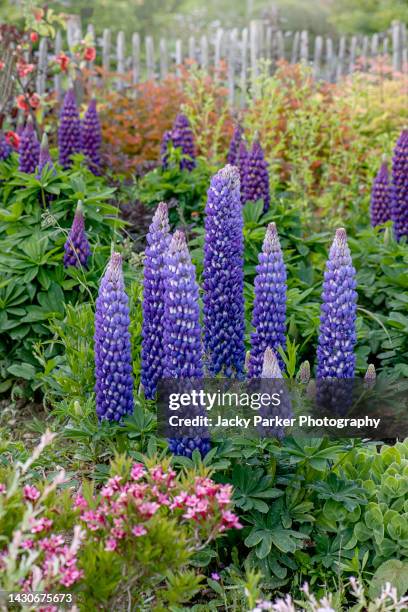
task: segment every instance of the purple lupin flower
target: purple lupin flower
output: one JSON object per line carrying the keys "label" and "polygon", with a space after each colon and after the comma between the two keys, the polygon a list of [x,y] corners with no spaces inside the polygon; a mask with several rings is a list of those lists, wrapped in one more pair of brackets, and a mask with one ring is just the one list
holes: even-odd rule
{"label": "purple lupin flower", "polygon": [[143,294],[143,316],[141,362],[141,379],[146,399],[153,399],[156,392],[157,381],[163,376],[163,356],[164,352],[163,337],[164,293],[164,257],[168,249],[171,239],[167,205],[162,202],[158,206],[149,229],[147,237],[147,246],[145,252]]}
{"label": "purple lupin flower", "polygon": [[62,108],[60,115],[60,122],[58,132],[59,162],[64,169],[68,169],[72,164],[72,155],[81,152],[81,136],[80,119],[76,103],[74,90],[70,88],[65,95]]}
{"label": "purple lupin flower", "polygon": [[12,148],[10,144],[8,143],[4,134],[1,130],[0,133],[0,161],[4,161],[5,160],[10,156],[12,152]]}
{"label": "purple lupin flower", "polygon": [[382,224],[391,219],[392,195],[392,189],[389,180],[388,164],[385,158],[374,180],[371,195],[371,205],[370,209],[371,219],[371,225],[374,227]]}
{"label": "purple lupin flower", "polygon": [[[199,319],[200,315],[198,302],[199,296],[199,290],[195,275],[195,266],[192,264],[184,233],[180,231],[176,231],[172,239],[167,253],[165,257],[165,286],[163,323],[164,331],[164,366],[163,377],[175,379],[186,378],[202,378],[203,372],[201,334]],[[198,449],[203,457],[210,449],[210,439],[205,436],[187,437],[169,438],[169,450],[178,455],[191,456],[194,450]]]}
{"label": "purple lupin flower", "polygon": [[88,261],[91,253],[90,245],[85,230],[85,225],[82,204],[79,200],[76,210],[73,223],[64,246],[64,267],[82,267],[87,268]]}
{"label": "purple lupin flower", "polygon": [[252,326],[254,330],[251,335],[251,352],[249,366],[249,378],[257,378],[261,375],[263,358],[266,348],[270,347],[276,353],[280,368],[284,369],[284,363],[278,352],[279,347],[285,350],[286,344],[285,334],[286,328],[286,296],[287,286],[286,282],[287,276],[283,256],[275,223],[269,223],[267,230],[262,251],[259,255],[256,270],[257,274],[255,280],[255,295],[252,319]]}
{"label": "purple lupin flower", "polygon": [[243,164],[243,183],[241,189],[243,203],[250,202],[256,202],[262,199],[264,206],[264,211],[269,210],[270,201],[269,184],[268,165],[264,158],[263,150],[258,140],[255,141]]}
{"label": "purple lupin flower", "polygon": [[180,148],[184,157],[180,162],[180,169],[190,171],[194,169],[196,165],[195,158],[195,153],[194,136],[187,118],[184,114],[178,114],[176,118],[171,131],[165,132],[161,147],[161,152],[162,164],[165,169],[168,165],[168,157],[167,150],[169,142],[171,141],[175,149]]}
{"label": "purple lupin flower", "polygon": [[119,253],[113,252],[104,275],[101,281],[96,306],[94,343],[95,351],[95,374],[96,410],[99,420],[120,421],[125,415],[134,413],[132,364],[130,334],[129,329],[130,321],[127,295],[125,291],[122,270],[122,258]]}
{"label": "purple lupin flower", "polygon": [[324,278],[317,355],[317,378],[354,378],[355,360],[354,349],[356,342],[356,303],[357,299],[355,273],[347,241],[346,229],[340,228],[336,232],[327,263]]}
{"label": "purple lupin flower", "polygon": [[243,372],[245,359],[244,334],[245,327],[244,316],[243,273],[243,226],[242,207],[240,201],[240,188],[239,171],[235,166],[227,165],[212,178],[206,205],[204,261],[203,281],[204,295],[204,340],[208,369],[213,376],[222,371],[226,376],[231,376],[234,370],[239,377]]}
{"label": "purple lupin flower", "polygon": [[37,136],[32,123],[31,116],[27,122],[26,126],[21,134],[19,146],[18,150],[19,154],[19,171],[31,174],[35,173],[39,160],[40,147]]}
{"label": "purple lupin flower", "polygon": [[92,173],[97,176],[101,176],[101,152],[100,152],[102,141],[101,127],[96,106],[96,100],[92,99],[89,104],[88,108],[81,123],[81,149],[86,157],[88,166]]}
{"label": "purple lupin flower", "polygon": [[243,131],[243,127],[239,124],[235,126],[232,138],[231,139],[228,153],[227,158],[227,163],[229,164],[239,166],[240,150],[240,146],[242,141]]}
{"label": "purple lupin flower", "polygon": [[37,174],[37,178],[41,177],[43,169],[47,166],[50,169],[55,169],[50,155],[48,143],[48,137],[45,132],[42,137],[39,156],[39,160]]}
{"label": "purple lupin flower", "polygon": [[163,377],[168,378],[198,378],[203,376],[201,334],[199,319],[199,291],[195,276],[195,266],[192,264],[184,233],[177,229],[172,238],[168,250],[164,258],[164,279],[165,285],[163,326],[164,356]]}
{"label": "purple lupin flower", "polygon": [[398,241],[404,236],[408,237],[408,129],[404,129],[401,134],[395,147],[392,164],[392,197],[391,216],[394,226],[394,232],[395,236]]}

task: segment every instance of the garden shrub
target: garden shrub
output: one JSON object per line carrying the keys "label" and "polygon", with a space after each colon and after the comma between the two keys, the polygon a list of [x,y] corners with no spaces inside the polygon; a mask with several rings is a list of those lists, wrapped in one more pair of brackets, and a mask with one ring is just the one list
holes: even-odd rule
{"label": "garden shrub", "polygon": [[0,523],[2,536],[0,542],[0,584],[3,589],[13,591],[35,591],[73,594],[81,610],[108,602],[111,609],[119,609],[130,597],[133,604],[157,610],[189,600],[198,590],[201,578],[194,569],[188,567],[193,555],[229,529],[239,529],[241,525],[231,509],[231,487],[214,483],[207,475],[199,476],[191,472],[178,478],[167,462],[151,461],[146,467],[120,456],[112,463],[109,478],[98,493],[85,481],[80,491],[75,492],[68,488],[61,489],[68,480],[63,470],[50,483],[45,480],[33,481],[33,469],[45,447],[53,442],[54,434],[47,432],[42,437],[39,445],[24,463],[18,463],[13,467],[0,467]]}

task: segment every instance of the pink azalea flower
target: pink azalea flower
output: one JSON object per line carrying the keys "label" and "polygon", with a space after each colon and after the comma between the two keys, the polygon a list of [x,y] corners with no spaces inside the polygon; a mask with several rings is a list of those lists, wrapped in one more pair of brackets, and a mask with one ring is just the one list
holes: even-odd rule
{"label": "pink azalea flower", "polygon": [[117,541],[113,538],[108,538],[105,545],[105,551],[111,552],[109,551],[115,551],[117,547]]}
{"label": "pink azalea flower", "polygon": [[35,486],[26,485],[23,489],[23,493],[25,500],[34,502],[38,500],[40,496],[40,492],[38,490]]}
{"label": "pink azalea flower", "polygon": [[228,510],[223,510],[222,513],[222,519],[223,525],[227,528],[231,528],[242,529],[243,525],[239,522],[239,520],[238,516],[234,514],[234,513]]}
{"label": "pink azalea flower", "polygon": [[145,475],[146,471],[142,463],[135,463],[132,468],[131,471],[131,478],[134,480],[138,480]]}
{"label": "pink azalea flower", "polygon": [[30,522],[32,526],[31,533],[39,533],[42,531],[47,531],[51,528],[53,524],[53,520],[43,517],[37,520],[35,519],[31,519]]}
{"label": "pink azalea flower", "polygon": [[138,508],[140,514],[149,518],[154,515],[157,510],[158,510],[160,506],[161,505],[155,502],[143,502]]}
{"label": "pink azalea flower", "polygon": [[147,532],[146,528],[142,525],[136,525],[132,530],[132,534],[137,537],[139,537],[145,535]]}

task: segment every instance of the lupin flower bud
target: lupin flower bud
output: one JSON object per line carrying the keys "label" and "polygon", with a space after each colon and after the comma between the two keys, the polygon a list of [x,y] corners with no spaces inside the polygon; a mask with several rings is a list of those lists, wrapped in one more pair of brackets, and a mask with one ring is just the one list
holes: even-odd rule
{"label": "lupin flower bud", "polygon": [[305,361],[301,364],[297,377],[298,381],[302,384],[308,384],[311,376],[311,372],[310,365],[309,361]]}
{"label": "lupin flower bud", "polygon": [[371,219],[371,225],[374,227],[383,224],[391,218],[392,194],[391,186],[389,180],[388,165],[386,159],[384,159],[373,183],[371,198],[371,205],[370,209]]}
{"label": "lupin flower bud", "polygon": [[156,392],[157,381],[163,376],[163,356],[164,352],[163,337],[164,293],[164,257],[168,249],[171,240],[167,206],[163,201],[158,206],[149,229],[147,237],[147,246],[145,252],[144,268],[143,313],[141,364],[141,379],[146,399],[153,399]]}
{"label": "lupin flower bud", "polygon": [[[293,418],[293,414],[290,397],[286,387],[276,354],[271,347],[267,347],[264,353],[262,360],[261,382],[259,391],[267,393],[271,396],[278,395],[280,399],[280,403],[276,406],[272,407],[261,406],[259,410],[259,416],[268,420],[272,417],[279,417],[285,419]],[[265,427],[261,424],[257,426],[258,433],[265,437],[275,437],[279,439],[283,438],[285,433],[284,429],[280,424],[273,428]]]}
{"label": "lupin flower bud", "polygon": [[129,329],[130,321],[129,317],[128,298],[125,291],[122,270],[122,259],[120,254],[113,252],[104,275],[101,281],[96,306],[94,341],[95,345],[96,409],[99,420],[120,421],[125,415],[133,413],[133,388],[132,365],[130,335]]}
{"label": "lupin flower bud", "polygon": [[282,372],[280,368],[278,359],[275,353],[270,346],[265,349],[263,357],[262,364],[261,378],[274,379],[279,378],[283,378]]}
{"label": "lupin flower bud", "polygon": [[264,158],[264,154],[261,145],[256,139],[250,152],[249,152],[243,165],[243,170],[242,199],[243,203],[249,202],[255,202],[262,199],[264,206],[264,211],[269,210],[270,201],[269,184],[268,165]]}
{"label": "lupin flower bud", "polygon": [[356,303],[357,299],[355,273],[347,241],[346,229],[341,228],[336,231],[335,238],[331,247],[324,276],[318,345],[317,352],[317,378],[354,378],[355,360],[354,349],[356,342]]}
{"label": "lupin flower bud", "polygon": [[37,178],[40,178],[43,170],[46,165],[49,168],[54,168],[52,160],[49,151],[48,141],[48,137],[45,132],[42,137],[39,156],[39,161],[38,165]]}
{"label": "lupin flower bud", "polygon": [[67,268],[71,266],[87,268],[88,260],[91,253],[90,245],[86,235],[82,204],[79,200],[74,217],[74,220],[64,246],[64,267]]}
{"label": "lupin flower bud", "polygon": [[399,240],[404,236],[408,237],[408,129],[404,129],[401,134],[397,142],[394,152],[392,167],[392,197],[391,216],[394,226],[394,233],[397,240]]}
{"label": "lupin flower bud", "polygon": [[96,100],[92,99],[89,104],[88,108],[81,123],[81,149],[87,160],[88,167],[94,175],[99,176],[101,175],[101,152],[100,152],[102,141],[101,127],[96,106]]}
{"label": "lupin flower bud", "polygon": [[[165,257],[165,287],[163,323],[164,331],[164,378],[201,378],[203,374],[201,335],[199,319],[199,310],[198,299],[199,291],[195,276],[195,268],[191,261],[184,233],[180,231],[176,231],[172,239],[167,253]],[[168,441],[171,452],[178,455],[191,456],[194,450],[198,449],[203,457],[210,449],[209,437],[191,437],[172,438]]]}
{"label": "lupin flower bud", "polygon": [[161,147],[162,164],[165,169],[168,165],[168,161],[167,148],[170,141],[172,142],[174,148],[180,148],[185,158],[182,159],[180,163],[180,169],[190,171],[194,169],[196,165],[195,158],[195,153],[194,136],[187,118],[184,114],[179,114],[176,118],[171,131],[165,132]]}
{"label": "lupin flower bud", "polygon": [[40,146],[30,117],[20,137],[19,150],[18,148],[19,156],[19,171],[31,174],[35,172],[37,166],[39,161]]}
{"label": "lupin flower bud", "polygon": [[60,122],[58,132],[59,162],[64,169],[68,169],[72,164],[72,155],[81,152],[81,136],[80,119],[76,103],[74,90],[70,88],[65,95],[60,117]]}
{"label": "lupin flower bud", "polygon": [[243,372],[245,357],[244,334],[245,327],[244,316],[243,273],[243,228],[242,207],[240,201],[240,185],[238,168],[228,164],[212,178],[206,205],[203,284],[204,292],[204,340],[208,369],[213,376],[222,371],[226,376],[231,376],[234,370],[239,377]]}
{"label": "lupin flower bud", "polygon": [[269,223],[263,245],[263,249],[259,256],[256,270],[257,274],[255,280],[255,295],[252,320],[252,326],[254,330],[251,335],[251,353],[249,367],[249,378],[258,378],[261,374],[263,358],[266,348],[269,347],[275,351],[281,369],[285,368],[284,363],[278,352],[279,348],[285,349],[286,345],[285,333],[286,327],[286,295],[287,287],[286,280],[287,276],[283,256],[275,223]]}
{"label": "lupin flower bud", "polygon": [[243,130],[242,126],[238,124],[235,128],[230,142],[229,151],[227,157],[227,163],[229,164],[238,166],[239,164],[240,151],[240,147],[242,140]]}
{"label": "lupin flower bud", "polygon": [[376,370],[374,365],[369,363],[366,373],[364,377],[364,383],[367,388],[370,388],[374,386],[376,381]]}
{"label": "lupin flower bud", "polygon": [[5,136],[3,132],[0,131],[0,161],[4,161],[5,160],[10,156],[12,152],[12,148],[11,146],[7,141]]}

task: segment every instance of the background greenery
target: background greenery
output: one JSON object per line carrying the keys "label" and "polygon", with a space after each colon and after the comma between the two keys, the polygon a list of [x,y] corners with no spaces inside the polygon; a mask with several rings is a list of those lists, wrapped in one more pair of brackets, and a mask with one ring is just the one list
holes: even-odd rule
{"label": "background greenery", "polygon": [[[105,26],[117,30],[123,30],[128,34],[138,30],[141,34],[166,35],[171,32],[173,37],[197,34],[210,30],[219,25],[226,27],[242,27],[251,18],[264,18],[286,30],[307,29],[316,34],[348,32],[359,32],[368,33],[382,31],[388,28],[395,18],[408,24],[408,8],[406,0],[238,0],[208,0],[204,3],[198,0],[96,0],[92,3],[85,0],[66,0],[47,4],[53,8],[64,13],[81,15],[84,25],[92,21],[99,33]],[[21,14],[20,3],[13,0],[3,0],[0,4],[0,19],[17,19]]]}

